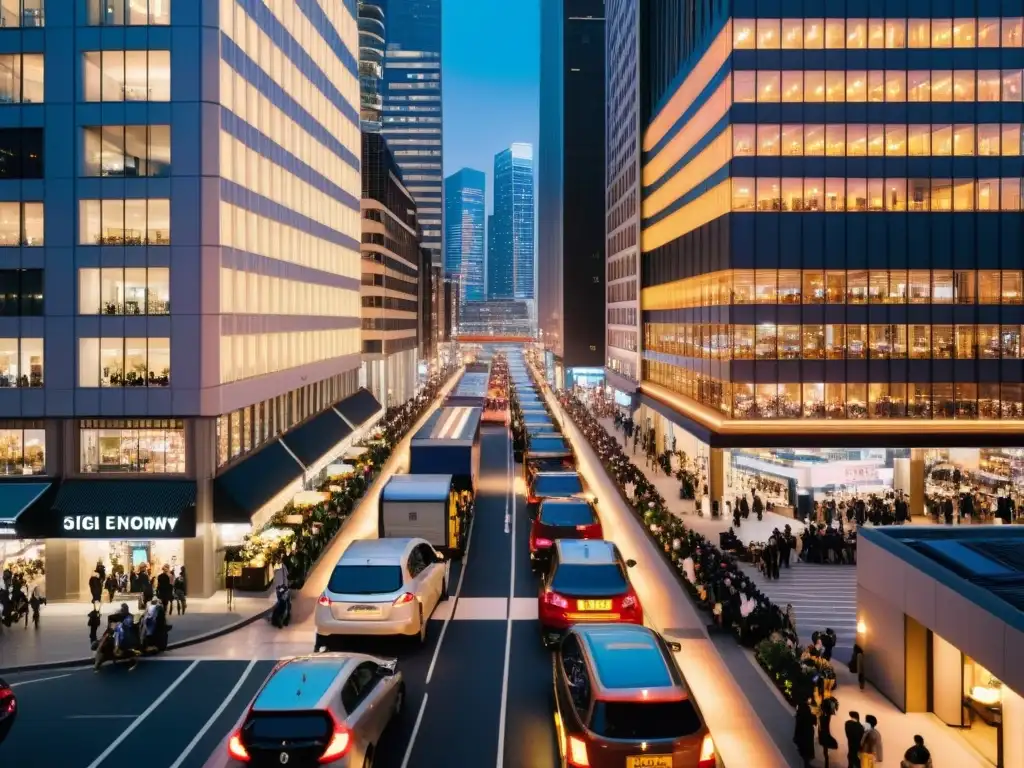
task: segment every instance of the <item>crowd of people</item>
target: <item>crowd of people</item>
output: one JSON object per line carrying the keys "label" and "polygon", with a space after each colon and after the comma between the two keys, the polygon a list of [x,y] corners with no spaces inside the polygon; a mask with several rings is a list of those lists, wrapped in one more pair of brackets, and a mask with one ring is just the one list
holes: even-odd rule
{"label": "crowd of people", "polygon": [[0,627],[10,627],[24,621],[26,628],[30,620],[38,627],[40,616],[40,608],[47,602],[38,585],[30,585],[23,574],[5,566],[2,575],[2,587],[0,587]]}

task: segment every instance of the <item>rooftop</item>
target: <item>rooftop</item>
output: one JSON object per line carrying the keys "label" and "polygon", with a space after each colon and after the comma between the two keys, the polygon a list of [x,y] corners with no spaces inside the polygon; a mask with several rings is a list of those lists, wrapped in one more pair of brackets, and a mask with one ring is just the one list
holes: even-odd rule
{"label": "rooftop", "polygon": [[480,424],[481,414],[480,408],[474,407],[444,407],[437,410],[415,434],[413,441],[433,440],[457,441],[474,439]]}
{"label": "rooftop", "polygon": [[558,551],[559,562],[563,564],[580,565],[605,565],[614,563],[616,559],[616,551],[613,543],[605,540],[559,539],[555,544]]}
{"label": "rooftop", "polygon": [[973,526],[889,526],[881,528],[862,529],[869,539],[953,589],[1005,621],[1024,629],[1024,528],[1017,526]]}
{"label": "rooftop", "polygon": [[306,710],[315,708],[337,679],[339,674],[350,661],[350,657],[340,654],[322,654],[317,656],[303,657],[287,660],[272,673],[258,694],[253,704],[253,709],[265,711]]}
{"label": "rooftop", "polygon": [[578,631],[585,643],[592,659],[601,686],[606,689],[631,689],[676,688],[679,684],[669,667],[669,661],[650,629],[636,625],[579,626]]}
{"label": "rooftop", "polygon": [[372,559],[376,565],[384,561],[391,562],[397,562],[409,544],[410,538],[377,538],[373,539],[357,539],[352,541],[342,554],[339,563],[349,565],[358,560],[364,560],[369,564]]}

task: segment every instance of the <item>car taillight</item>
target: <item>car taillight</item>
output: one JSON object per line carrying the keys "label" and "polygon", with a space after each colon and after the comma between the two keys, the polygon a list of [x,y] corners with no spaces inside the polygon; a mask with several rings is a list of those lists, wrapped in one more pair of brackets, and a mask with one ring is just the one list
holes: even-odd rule
{"label": "car taillight", "polygon": [[553,541],[551,539],[540,537],[534,539],[534,544],[536,548],[549,548],[553,545]]}
{"label": "car taillight", "polygon": [[548,590],[544,592],[544,603],[563,609],[568,609],[569,605],[569,601],[564,597],[556,592]]}
{"label": "car taillight", "polygon": [[589,761],[586,743],[581,739],[575,736],[570,735],[568,738],[568,753],[567,757],[570,765],[580,768],[589,768]]}
{"label": "car taillight", "polygon": [[318,599],[318,605],[328,607],[332,604],[332,601],[325,595],[327,594],[322,594]]}
{"label": "car taillight", "polygon": [[411,593],[407,592],[404,593],[394,600],[393,605],[395,606],[399,606],[411,603],[415,600],[415,595]]}
{"label": "car taillight", "polygon": [[248,763],[251,759],[241,740],[240,732],[236,732],[229,739],[227,747],[229,755],[231,758],[237,761]]}
{"label": "car taillight", "polygon": [[621,604],[621,608],[624,610],[631,610],[635,609],[637,605],[637,601],[635,595],[630,594],[622,599]]}
{"label": "car taillight", "polygon": [[698,764],[698,768],[715,768],[716,764],[716,759],[714,743],[710,734],[706,734],[703,739]]}
{"label": "car taillight", "polygon": [[5,716],[13,714],[16,708],[16,700],[12,689],[8,687],[0,687],[0,714]]}
{"label": "car taillight", "polygon": [[319,763],[323,764],[339,760],[347,754],[351,745],[351,734],[349,730],[345,725],[338,723],[332,713],[333,729],[331,739],[324,752],[319,759]]}

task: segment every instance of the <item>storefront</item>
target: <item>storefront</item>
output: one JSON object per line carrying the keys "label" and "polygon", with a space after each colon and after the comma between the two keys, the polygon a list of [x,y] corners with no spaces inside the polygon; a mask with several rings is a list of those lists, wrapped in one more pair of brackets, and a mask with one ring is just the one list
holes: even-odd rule
{"label": "storefront", "polygon": [[858,546],[857,590],[858,614],[858,642],[865,652],[865,675],[879,690],[905,712],[929,712],[952,729],[969,749],[996,768],[1024,768],[1024,670],[1018,662],[1024,630],[1024,566],[1018,553],[1024,549],[1024,529],[1015,526],[1004,530],[988,527],[908,527],[864,528]]}
{"label": "storefront", "polygon": [[[124,574],[123,592],[131,591],[130,574],[145,566],[152,573],[167,565],[177,570],[183,565],[187,567],[190,553],[188,543],[196,538],[196,483],[188,480],[83,480],[65,480],[53,493],[51,502],[44,504],[35,501],[16,517],[7,546],[24,564],[39,559],[45,564],[44,590],[49,600],[88,599],[88,581],[99,562],[109,573]],[[38,499],[46,498],[52,492],[48,489]]]}

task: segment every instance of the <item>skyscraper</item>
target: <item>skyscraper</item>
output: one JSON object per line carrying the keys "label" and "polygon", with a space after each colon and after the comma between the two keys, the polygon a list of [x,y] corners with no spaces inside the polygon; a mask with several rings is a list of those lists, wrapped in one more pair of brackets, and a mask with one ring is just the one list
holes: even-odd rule
{"label": "skyscraper", "polygon": [[574,367],[601,367],[604,361],[604,228],[599,225],[605,214],[604,69],[604,0],[545,0],[541,6],[540,87],[540,143],[538,157],[538,320],[542,343],[556,357],[556,379],[564,375],[563,383],[571,383]]}
{"label": "skyscraper", "polygon": [[464,301],[479,301],[485,299],[484,282],[484,234],[486,177],[482,171],[464,168],[444,180],[445,202],[445,275],[459,276],[460,298]]}
{"label": "skyscraper", "polygon": [[387,34],[384,75],[383,124],[382,132],[402,173],[403,180],[416,202],[424,247],[431,249],[435,263],[441,264],[442,232],[442,191],[443,173],[441,51],[441,0],[380,0],[386,13]]}
{"label": "skyscraper", "polygon": [[635,0],[608,0],[605,46],[607,62],[606,75],[606,192],[608,209],[605,218],[606,250],[606,353],[605,366],[609,384],[624,394],[632,395],[636,391],[639,378],[639,286],[640,144],[640,20],[643,6]]}
{"label": "skyscraper", "polygon": [[489,243],[493,245],[488,254],[488,297],[498,299],[535,299],[534,272],[534,204],[533,149],[529,143],[515,143],[497,154],[494,161],[494,193],[493,236],[489,235]]}
{"label": "skyscraper", "polygon": [[385,17],[383,8],[380,2],[367,2],[360,0],[358,6],[360,105],[361,130],[365,133],[381,132],[382,127],[383,95],[382,97],[385,48]]}
{"label": "skyscraper", "polygon": [[487,214],[486,225],[485,273],[486,277],[485,291],[488,298],[493,298],[492,293],[492,287],[494,280],[491,273],[492,265],[492,260],[495,253],[494,232],[494,213]]}

